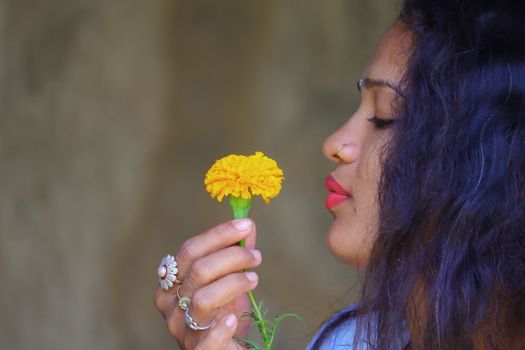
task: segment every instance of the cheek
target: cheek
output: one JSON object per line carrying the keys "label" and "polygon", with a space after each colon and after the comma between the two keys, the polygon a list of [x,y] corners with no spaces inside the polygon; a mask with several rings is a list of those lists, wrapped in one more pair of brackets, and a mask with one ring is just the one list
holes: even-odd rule
{"label": "cheek", "polygon": [[385,150],[385,146],[391,136],[390,130],[385,130],[380,133],[377,133],[369,137],[364,144],[359,165],[357,168],[356,175],[359,179],[359,181],[365,188],[367,192],[375,191],[377,194],[377,186],[380,180],[381,168],[381,155]]}

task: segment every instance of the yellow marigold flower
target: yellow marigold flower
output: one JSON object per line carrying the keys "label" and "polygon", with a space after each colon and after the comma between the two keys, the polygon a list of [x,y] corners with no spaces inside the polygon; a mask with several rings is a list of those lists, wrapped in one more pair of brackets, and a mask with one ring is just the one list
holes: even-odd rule
{"label": "yellow marigold flower", "polygon": [[266,156],[261,152],[255,152],[255,155],[247,156],[232,154],[217,160],[208,171],[205,176],[205,185],[212,198],[216,198],[220,203],[225,196],[239,197],[243,199],[250,199],[255,195],[260,195],[266,203],[269,203],[270,199],[278,195],[281,189],[281,183],[284,177],[283,171],[278,166],[274,160]]}

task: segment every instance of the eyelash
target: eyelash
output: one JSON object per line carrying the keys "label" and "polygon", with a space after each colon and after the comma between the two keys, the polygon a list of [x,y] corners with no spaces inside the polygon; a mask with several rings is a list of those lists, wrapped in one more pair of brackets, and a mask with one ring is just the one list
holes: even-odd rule
{"label": "eyelash", "polygon": [[376,116],[372,116],[374,117],[368,119],[368,121],[372,123],[376,129],[385,129],[389,127],[396,122],[395,121],[394,119],[383,119]]}

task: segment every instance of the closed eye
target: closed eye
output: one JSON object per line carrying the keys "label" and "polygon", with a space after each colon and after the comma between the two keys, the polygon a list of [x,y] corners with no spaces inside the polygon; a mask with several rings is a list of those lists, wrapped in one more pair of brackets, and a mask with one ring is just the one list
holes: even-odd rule
{"label": "closed eye", "polygon": [[373,124],[376,129],[384,129],[389,127],[393,124],[395,123],[395,119],[386,119],[380,118],[376,116],[371,117],[373,118],[366,119]]}

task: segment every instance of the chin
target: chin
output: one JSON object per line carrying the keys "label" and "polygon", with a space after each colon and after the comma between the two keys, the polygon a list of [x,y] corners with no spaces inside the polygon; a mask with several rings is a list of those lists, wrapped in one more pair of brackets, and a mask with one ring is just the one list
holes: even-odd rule
{"label": "chin", "polygon": [[368,259],[368,254],[363,246],[362,240],[359,242],[352,239],[355,235],[347,226],[335,220],[332,224],[326,238],[326,243],[332,254],[345,263],[350,265],[359,270],[363,270],[366,266],[366,263]]}

